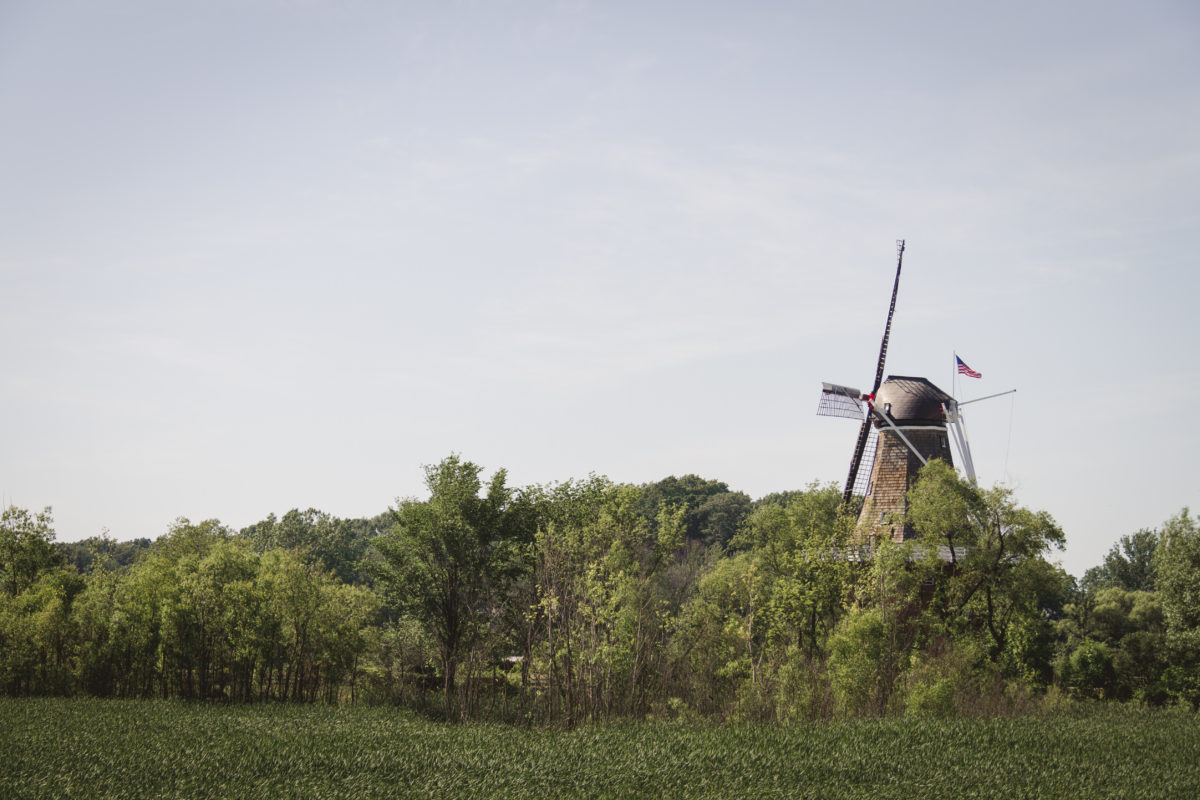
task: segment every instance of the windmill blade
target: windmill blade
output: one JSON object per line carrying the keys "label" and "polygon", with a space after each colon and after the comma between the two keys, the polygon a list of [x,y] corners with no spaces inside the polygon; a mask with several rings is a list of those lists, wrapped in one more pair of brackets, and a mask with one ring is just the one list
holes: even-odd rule
{"label": "windmill blade", "polygon": [[871,481],[873,464],[877,453],[877,442],[880,430],[873,425],[870,429],[868,438],[861,461],[859,471],[852,489],[852,496],[866,496]]}
{"label": "windmill blade", "polygon": [[[897,240],[898,260],[889,310],[882,339],[875,379],[871,393],[872,398],[878,391],[883,379],[891,327],[895,309],[905,244],[905,240]],[[860,430],[843,494],[843,502],[848,503],[852,495],[872,423],[868,415]]]}
{"label": "windmill blade", "polygon": [[905,240],[897,240],[898,260],[889,310],[882,339],[875,379],[871,392],[872,396],[878,391],[883,379],[887,351],[890,337],[890,333],[895,309],[902,264],[903,255],[905,247]]}
{"label": "windmill blade", "polygon": [[816,415],[847,418],[859,420],[863,419],[866,412],[862,403],[862,394],[859,390],[848,387],[823,382],[823,387]]}
{"label": "windmill blade", "polygon": [[879,421],[891,431],[919,461],[923,467],[927,463],[928,459],[921,451],[895,423],[895,421],[887,410],[882,410],[873,407],[872,411]]}
{"label": "windmill blade", "polygon": [[872,426],[869,415],[861,425],[849,472],[846,481],[843,494],[843,503],[849,503],[854,490],[865,448]]}

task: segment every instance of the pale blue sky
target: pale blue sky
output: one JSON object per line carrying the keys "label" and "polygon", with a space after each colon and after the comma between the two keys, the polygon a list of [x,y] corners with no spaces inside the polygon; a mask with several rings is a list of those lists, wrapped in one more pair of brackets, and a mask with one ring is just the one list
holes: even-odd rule
{"label": "pale blue sky", "polygon": [[1200,12],[1193,3],[705,3],[69,2],[0,3],[0,499],[30,508],[53,505],[59,538],[159,536],[176,516],[217,517],[236,528],[299,505],[359,517],[423,492],[421,467],[455,451],[524,485],[600,474],[635,483],[693,471],[754,495],[845,477],[854,424],[814,415],[821,380],[869,385],[890,288],[897,237],[909,242],[887,371],[927,377],[949,389],[953,349],[984,374],[966,396],[1018,388],[1018,394],[967,409],[981,480],[1008,482],[1025,505],[1050,511],[1067,531],[1066,568],[1079,575],[1119,537],[1199,503],[1196,426],[1200,216]]}

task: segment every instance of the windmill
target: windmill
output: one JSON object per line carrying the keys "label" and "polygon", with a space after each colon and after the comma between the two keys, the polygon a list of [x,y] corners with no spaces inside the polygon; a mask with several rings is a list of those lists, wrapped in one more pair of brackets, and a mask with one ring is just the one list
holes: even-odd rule
{"label": "windmill", "polygon": [[905,242],[898,239],[896,273],[872,389],[868,393],[843,385],[823,383],[818,415],[860,419],[861,423],[843,493],[843,502],[848,505],[856,495],[864,498],[856,530],[866,539],[883,533],[900,542],[913,534],[903,523],[906,506],[906,494],[920,468],[932,458],[940,458],[953,465],[949,439],[952,433],[966,475],[974,483],[975,475],[961,412],[956,400],[923,377],[889,376],[884,380],[885,363],[901,273]]}

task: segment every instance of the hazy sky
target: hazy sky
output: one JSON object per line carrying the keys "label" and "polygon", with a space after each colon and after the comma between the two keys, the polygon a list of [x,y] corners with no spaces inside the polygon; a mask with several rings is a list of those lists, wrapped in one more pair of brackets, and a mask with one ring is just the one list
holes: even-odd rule
{"label": "hazy sky", "polygon": [[1024,505],[1052,512],[1069,538],[1062,564],[1078,575],[1122,536],[1200,504],[1197,427],[1200,261],[1200,12],[1193,2],[964,3],[214,2],[6,0],[0,13],[0,500],[29,508],[53,505],[58,538],[160,536],[175,517],[217,518],[236,528],[296,506],[366,517],[423,491],[421,466],[456,452],[523,485],[603,474],[624,483],[694,472],[753,495],[845,478],[856,425],[815,415],[821,380],[870,387],[900,237],[909,242],[887,369],[950,387],[954,350],[985,377],[959,385],[965,398],[1016,388],[1017,394],[969,407],[967,420],[982,483],[1006,482]]}

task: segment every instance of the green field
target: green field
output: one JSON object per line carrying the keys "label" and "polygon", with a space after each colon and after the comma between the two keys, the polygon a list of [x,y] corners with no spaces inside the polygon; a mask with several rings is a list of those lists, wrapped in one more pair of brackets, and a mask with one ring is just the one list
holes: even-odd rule
{"label": "green field", "polygon": [[932,797],[1063,798],[1200,798],[1200,718],[1191,714],[1120,707],[1095,708],[1051,718],[929,720],[908,718],[792,726],[689,724],[662,722],[631,723],[566,731],[432,723],[392,709],[295,705],[221,706],[145,701],[0,699],[0,798],[194,798],[539,797],[859,797],[916,799]]}

